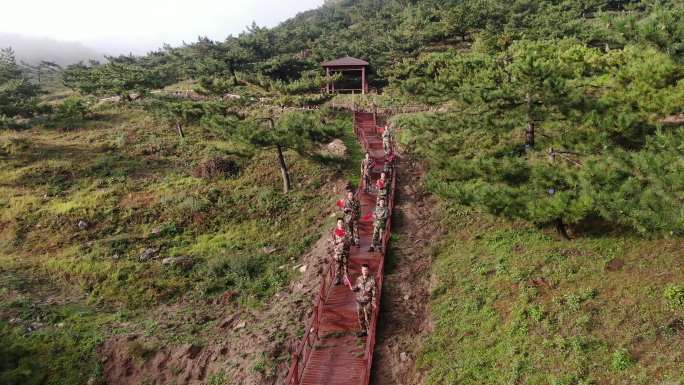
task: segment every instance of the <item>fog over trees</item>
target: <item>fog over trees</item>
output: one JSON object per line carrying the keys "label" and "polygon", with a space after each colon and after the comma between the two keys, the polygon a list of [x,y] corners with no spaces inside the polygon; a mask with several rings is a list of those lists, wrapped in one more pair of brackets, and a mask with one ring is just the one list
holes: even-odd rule
{"label": "fog over trees", "polygon": [[17,60],[32,64],[37,64],[42,60],[54,62],[62,66],[92,59],[99,60],[103,60],[103,54],[94,49],[77,42],[60,41],[47,38],[34,37],[15,34],[4,33],[0,33],[0,48],[12,47],[15,52]]}

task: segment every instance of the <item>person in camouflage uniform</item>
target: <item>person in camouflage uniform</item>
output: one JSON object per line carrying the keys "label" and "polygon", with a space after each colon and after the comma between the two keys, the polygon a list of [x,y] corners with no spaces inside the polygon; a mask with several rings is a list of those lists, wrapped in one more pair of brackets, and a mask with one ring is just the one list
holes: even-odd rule
{"label": "person in camouflage uniform", "polygon": [[383,172],[382,172],[379,179],[376,182],[377,195],[377,199],[378,203],[381,200],[386,200],[387,198],[390,187],[389,182],[387,179],[387,175]]}
{"label": "person in camouflage uniform", "polygon": [[371,185],[371,174],[372,170],[375,165],[375,160],[371,157],[370,153],[367,152],[362,162],[361,167],[361,173],[364,183],[364,190],[367,194]]}
{"label": "person in camouflage uniform", "polygon": [[387,156],[384,164],[383,171],[386,175],[387,183],[391,186],[394,167],[394,163],[396,158],[394,154],[393,155],[392,153]]}
{"label": "person in camouflage uniform", "polygon": [[345,192],[352,192],[354,191],[354,187],[352,183],[348,181],[345,185]]}
{"label": "person in camouflage uniform", "polygon": [[390,176],[395,166],[397,157],[394,153],[390,153],[386,158],[385,160],[384,169],[383,171],[387,173],[389,177]]}
{"label": "person in camouflage uniform", "polygon": [[376,298],[376,283],[374,277],[370,274],[368,265],[364,264],[361,268],[361,275],[356,279],[355,284],[352,288],[352,291],[356,293],[357,311],[358,320],[360,328],[359,337],[366,336],[371,322],[372,313],[376,306],[375,302]]}
{"label": "person in camouflage uniform", "polygon": [[382,137],[383,149],[385,156],[388,156],[392,151],[392,130],[391,126],[386,126],[383,132]]}
{"label": "person in camouflage uniform", "polygon": [[361,207],[360,203],[352,191],[347,191],[347,197],[344,201],[343,209],[346,231],[353,242],[354,246],[360,246],[359,233],[359,222],[361,215]]}
{"label": "person in camouflage uniform", "polygon": [[383,237],[387,219],[389,214],[388,209],[385,204],[385,200],[378,200],[377,205],[373,214],[374,220],[374,228],[371,247],[369,249],[370,252],[377,251],[382,252],[382,248],[381,243]]}
{"label": "person in camouflage uniform", "polygon": [[343,276],[347,275],[347,269],[350,245],[349,236],[345,230],[344,219],[342,218],[338,218],[336,227],[332,232],[329,245],[329,252],[331,252],[333,256],[333,266],[335,279],[334,284],[339,285]]}

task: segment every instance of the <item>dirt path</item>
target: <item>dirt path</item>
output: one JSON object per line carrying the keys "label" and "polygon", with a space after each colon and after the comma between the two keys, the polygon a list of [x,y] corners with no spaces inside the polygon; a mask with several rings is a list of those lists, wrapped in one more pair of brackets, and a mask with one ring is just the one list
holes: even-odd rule
{"label": "dirt path", "polygon": [[387,267],[383,291],[382,308],[379,324],[372,383],[376,385],[415,385],[423,382],[423,375],[416,370],[415,360],[416,354],[421,348],[424,337],[431,327],[429,322],[426,305],[429,300],[430,266],[431,262],[431,246],[439,236],[438,224],[433,222],[435,206],[423,188],[423,173],[421,167],[406,156],[402,156],[398,169],[399,187],[393,220],[394,224],[393,231],[396,236],[392,240],[390,253],[387,257]]}

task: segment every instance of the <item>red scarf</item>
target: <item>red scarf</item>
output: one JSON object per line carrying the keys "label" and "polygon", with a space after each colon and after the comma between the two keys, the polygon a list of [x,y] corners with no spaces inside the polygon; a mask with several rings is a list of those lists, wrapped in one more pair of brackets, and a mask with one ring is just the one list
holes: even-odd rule
{"label": "red scarf", "polygon": [[379,189],[383,189],[385,187],[385,183],[384,180],[380,179],[379,178],[376,184]]}
{"label": "red scarf", "polygon": [[334,232],[335,235],[339,237],[345,237],[346,235],[346,231],[343,229],[336,228]]}

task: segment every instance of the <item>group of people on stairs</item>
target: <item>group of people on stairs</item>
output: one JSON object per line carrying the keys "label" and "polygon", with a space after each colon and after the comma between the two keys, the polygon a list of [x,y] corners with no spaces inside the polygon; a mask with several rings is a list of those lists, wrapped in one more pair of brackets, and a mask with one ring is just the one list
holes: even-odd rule
{"label": "group of people on stairs", "polygon": [[[334,285],[338,285],[343,282],[354,292],[357,305],[357,313],[360,330],[357,335],[362,337],[367,335],[372,313],[375,308],[376,282],[367,264],[361,265],[361,273],[356,279],[353,286],[348,276],[348,263],[351,246],[360,247],[359,230],[359,224],[361,220],[361,205],[354,191],[349,188],[343,200],[338,201],[338,205],[342,212],[342,216],[337,219],[336,225],[331,234],[329,251],[332,255],[333,265]],[[396,158],[394,154],[391,130],[386,126],[382,136],[385,159],[383,170],[373,185],[372,180],[372,175],[376,162],[369,152],[366,153],[361,165],[363,191],[368,194],[376,193],[376,205],[372,213],[373,227],[372,241],[368,251],[382,253],[382,242],[389,213],[387,200],[391,193],[393,169]]]}

